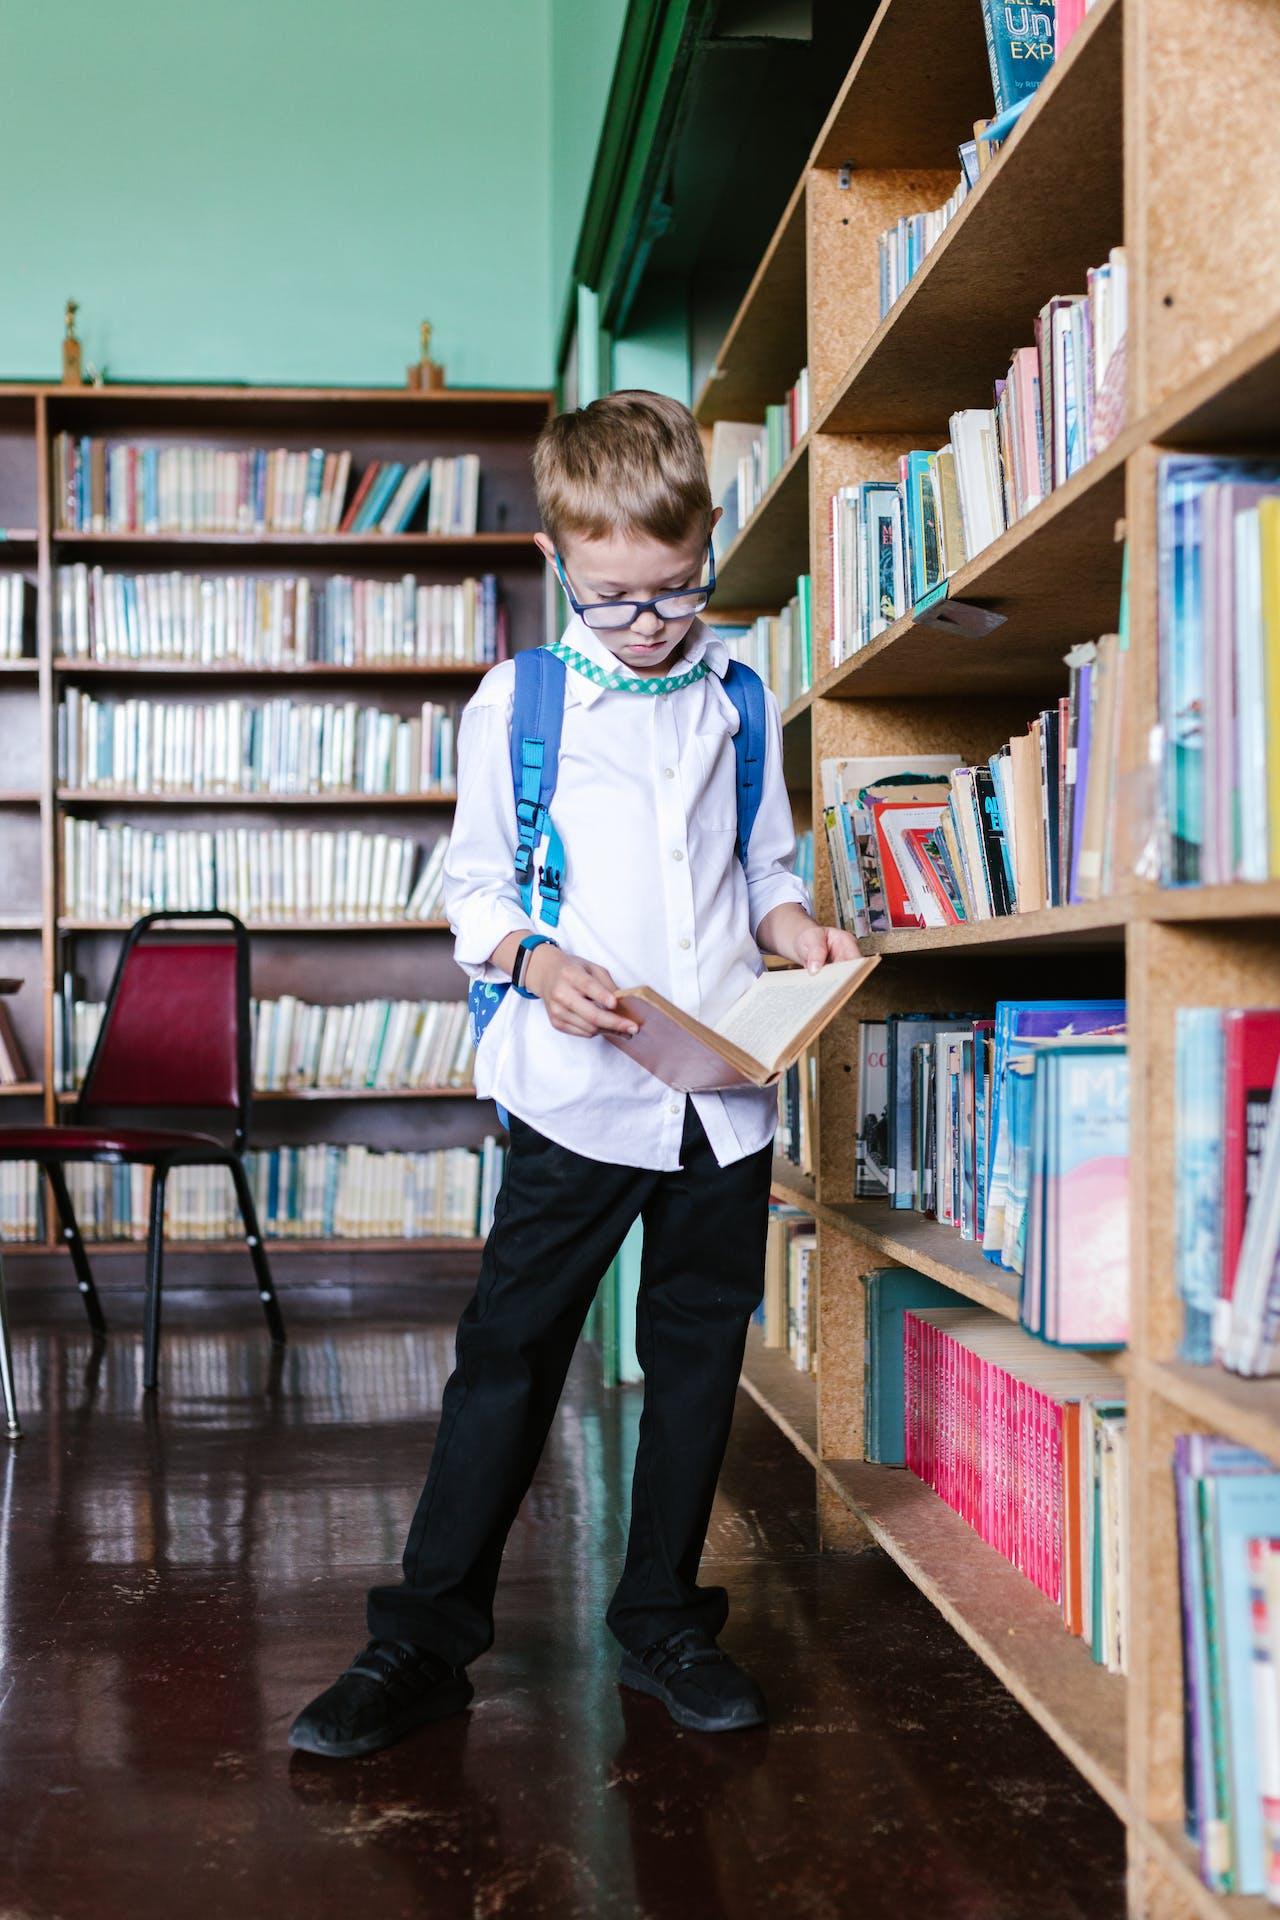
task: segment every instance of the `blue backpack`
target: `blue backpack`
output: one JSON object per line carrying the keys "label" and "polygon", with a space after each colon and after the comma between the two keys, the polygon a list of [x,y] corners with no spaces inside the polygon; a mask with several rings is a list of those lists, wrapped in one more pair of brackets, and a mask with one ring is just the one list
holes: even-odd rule
{"label": "blue backpack", "polygon": [[[524,910],[534,916],[535,856],[545,831],[548,844],[541,865],[536,868],[539,919],[551,929],[557,926],[563,897],[565,861],[563,845],[549,814],[556,787],[565,690],[565,662],[540,647],[515,654],[515,688],[510,747],[518,838],[513,867]],[[739,715],[739,729],[734,738],[738,824],[737,853],[744,865],[762,795],[767,733],[764,687],[758,673],[734,659],[720,682]],[[468,1001],[473,1040],[477,1044],[511,986],[475,981],[470,987]]]}

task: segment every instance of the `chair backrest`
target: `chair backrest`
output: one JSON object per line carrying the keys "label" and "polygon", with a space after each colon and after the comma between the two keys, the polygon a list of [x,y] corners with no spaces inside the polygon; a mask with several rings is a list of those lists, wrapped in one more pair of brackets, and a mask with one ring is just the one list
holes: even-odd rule
{"label": "chair backrest", "polygon": [[131,928],[124,941],[77,1109],[82,1116],[88,1108],[126,1108],[227,1110],[234,1115],[238,1144],[247,1134],[251,1092],[248,933],[243,924],[230,913],[195,911],[148,914]]}

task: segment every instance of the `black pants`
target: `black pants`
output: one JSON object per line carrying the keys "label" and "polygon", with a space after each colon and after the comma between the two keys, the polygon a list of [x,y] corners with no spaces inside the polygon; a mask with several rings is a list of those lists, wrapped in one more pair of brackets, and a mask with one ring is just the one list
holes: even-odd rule
{"label": "black pants", "polygon": [[728,1434],[748,1322],[761,1297],[772,1148],[720,1169],[691,1102],[687,1103],[680,1171],[659,1172],[592,1161],[554,1144],[513,1116],[509,1158],[474,1297],[462,1315],[430,1470],[409,1532],[400,1585],[372,1589],[367,1620],[372,1635],[426,1645],[454,1665],[467,1664],[492,1644],[494,1593],[505,1542],[540,1457],[589,1305],[604,1272],[638,1216],[645,1226],[636,1344],[645,1379],[626,1564],[606,1617],[622,1645],[636,1652],[677,1628],[695,1623],[718,1634],[729,1612],[725,1590],[695,1583]]}

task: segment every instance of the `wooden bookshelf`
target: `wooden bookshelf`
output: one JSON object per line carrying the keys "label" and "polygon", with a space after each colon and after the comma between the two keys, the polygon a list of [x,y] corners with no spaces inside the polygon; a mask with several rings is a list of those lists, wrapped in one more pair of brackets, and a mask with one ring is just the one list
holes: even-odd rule
{"label": "wooden bookshelf", "polygon": [[[829,1544],[880,1543],[927,1594],[1128,1825],[1133,1920],[1262,1914],[1264,1902],[1214,1896],[1182,1834],[1182,1682],[1172,1446],[1178,1432],[1208,1429],[1280,1457],[1280,1381],[1241,1379],[1178,1359],[1181,1318],[1174,1292],[1173,1036],[1178,1005],[1280,1004],[1280,882],[1165,891],[1135,876],[1104,901],[922,934],[894,933],[864,943],[882,962],[856,1005],[821,1036],[813,1200],[794,1170],[775,1162],[775,1193],[813,1211],[820,1256],[815,1378],[797,1376],[784,1356],[750,1340],[743,1384],[812,1464]],[[992,108],[980,9],[943,0],[882,0],[698,404],[710,421],[730,394],[755,418],[795,377],[769,349],[769,314],[804,286],[813,425],[804,443],[816,682],[785,716],[809,731],[813,783],[827,755],[946,750],[985,755],[1065,687],[1067,647],[1117,628],[1123,533],[1128,531],[1132,713],[1128,715],[1128,768],[1139,768],[1157,712],[1155,462],[1161,451],[1275,451],[1280,437],[1280,258],[1254,244],[1280,213],[1280,130],[1271,105],[1280,76],[1280,14],[1232,0],[1209,40],[1195,0],[1100,0],[952,225],[883,320],[878,309],[877,236],[901,215],[942,205],[958,179],[957,145]],[[1103,1674],[1044,1601],[913,1477],[862,1459],[862,1277],[886,1263],[912,1267],[1010,1319],[1018,1312],[1010,1277],[935,1220],[855,1198],[857,1018],[1083,987],[1127,994],[1132,1053],[1132,1344],[1128,1353],[1131,1617],[1128,1679]],[[891,474],[910,447],[942,445],[951,411],[983,403],[1050,295],[1082,290],[1084,272],[1123,240],[1130,264],[1128,424],[1108,448],[950,579],[947,598],[1000,612],[1003,624],[977,640],[911,611],[854,657],[830,665],[829,501],[835,486]],[[776,604],[797,564],[766,515],[768,499],[732,547],[734,576]],[[835,918],[830,874],[819,835],[815,893],[822,918]]]}
{"label": "wooden bookshelf", "polygon": [[720,559],[717,577],[717,607],[783,606],[795,591],[797,577],[806,570],[808,559],[808,435],[799,441],[753,513]]}
{"label": "wooden bookshelf", "polygon": [[[514,646],[539,643],[545,623],[544,565],[531,536],[537,520],[529,455],[553,402],[548,392],[145,386],[74,389],[27,383],[0,389],[0,569],[23,573],[36,609],[26,659],[1,662],[0,742],[22,749],[11,761],[0,807],[10,809],[0,872],[14,911],[0,919],[3,969],[32,983],[12,1004],[17,1032],[33,1077],[2,1095],[35,1103],[50,1125],[66,1117],[74,1099],[55,1088],[52,1039],[58,985],[64,966],[83,974],[89,998],[105,998],[121,936],[130,923],[60,912],[60,823],[67,812],[153,826],[175,809],[174,826],[300,822],[312,808],[326,829],[349,819],[416,837],[424,849],[447,827],[453,793],[376,794],[144,793],[60,787],[56,779],[56,713],[66,687],[203,700],[214,686],[268,698],[297,687],[299,700],[324,699],[334,683],[405,715],[427,699],[468,698],[485,668],[461,661],[262,666],[170,660],[80,660],[59,654],[56,568],[76,562],[124,571],[301,574],[318,583],[340,571],[392,582],[409,572],[429,585],[496,573]],[[79,533],[62,530],[52,493],[53,442],[61,433],[218,448],[352,449],[354,487],[367,461],[477,452],[481,467],[479,525],[475,535],[243,533]],[[308,920],[253,920],[253,993],[266,999],[287,991],[317,1002],[358,997],[461,998],[464,988],[440,920]],[[302,1144],[311,1139],[413,1149],[475,1144],[496,1125],[492,1106],[459,1089],[296,1090],[256,1095],[253,1145]],[[307,1275],[335,1255],[475,1253],[472,1238],[273,1240],[272,1260],[303,1261]],[[61,1241],[51,1223],[46,1239],[5,1249],[6,1254],[38,1254],[56,1272]],[[182,1241],[174,1252],[244,1252],[239,1241]],[[113,1241],[93,1250],[143,1260],[141,1243]]]}

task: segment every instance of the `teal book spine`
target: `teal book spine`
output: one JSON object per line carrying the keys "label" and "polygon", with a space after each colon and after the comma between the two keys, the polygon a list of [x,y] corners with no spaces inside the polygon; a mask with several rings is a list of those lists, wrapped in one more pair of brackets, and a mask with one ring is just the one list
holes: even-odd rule
{"label": "teal book spine", "polygon": [[982,0],[983,21],[997,118],[1033,93],[1054,62],[1054,5],[1048,0],[1038,4],[1007,4],[1005,0]]}

